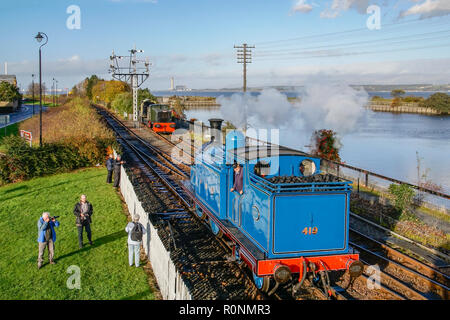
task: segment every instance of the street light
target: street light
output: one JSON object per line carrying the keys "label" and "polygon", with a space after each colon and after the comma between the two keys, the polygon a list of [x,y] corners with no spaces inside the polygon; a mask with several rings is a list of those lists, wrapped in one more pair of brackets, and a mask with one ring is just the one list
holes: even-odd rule
{"label": "street light", "polygon": [[55,78],[53,78],[52,81],[53,81],[52,84],[52,98],[53,108],[55,105]]}
{"label": "street light", "polygon": [[34,112],[35,108],[34,107],[35,103],[34,90],[35,89],[34,84],[34,78],[35,76],[36,75],[32,74],[32,99],[33,103],[32,101],[33,107],[33,115],[34,117]]}
{"label": "street light", "polygon": [[45,36],[45,41],[39,48],[39,86],[40,106],[40,125],[39,140],[39,144],[41,148],[42,146],[42,80],[41,59],[41,48],[48,43],[48,38],[46,34],[42,32],[38,32],[38,33],[35,37],[38,43],[41,43]]}

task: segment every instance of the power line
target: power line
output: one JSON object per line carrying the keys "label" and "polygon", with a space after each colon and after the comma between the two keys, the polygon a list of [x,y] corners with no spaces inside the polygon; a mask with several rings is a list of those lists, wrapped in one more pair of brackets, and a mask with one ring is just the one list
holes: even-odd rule
{"label": "power line", "polygon": [[[309,39],[313,38],[313,41],[316,41],[321,38],[325,38],[333,36],[344,35],[350,35],[354,33],[365,31],[366,32],[372,32],[365,28],[355,28],[357,29],[352,29],[341,31],[327,33],[317,34],[292,38],[278,40],[274,40],[255,43],[258,47],[263,47],[284,46],[289,45],[289,42]],[[411,23],[420,23],[426,20],[419,19],[415,19],[417,20],[412,20],[394,23],[388,24],[383,24],[383,30],[385,34],[386,30],[391,31],[390,28],[400,27],[407,26]],[[443,21],[442,17],[440,17],[431,22],[427,19],[427,26],[438,25],[444,24],[448,25],[448,21]],[[286,42],[287,44],[282,45]],[[312,41],[307,41],[311,43]]]}
{"label": "power line", "polygon": [[[261,54],[273,54],[293,52],[293,53],[298,52],[298,50],[312,49],[333,48],[350,47],[359,46],[363,44],[368,44],[362,47],[373,46],[379,46],[378,43],[394,45],[398,43],[410,42],[410,39],[417,41],[425,41],[439,39],[448,39],[448,34],[447,34],[450,30],[441,30],[439,31],[419,34],[415,34],[406,36],[401,36],[395,37],[353,42],[341,43],[330,45],[312,46],[306,47],[302,47],[290,49],[278,49],[263,51],[258,51],[258,56]],[[438,34],[440,35],[436,37],[420,37],[425,36],[433,35]]]}
{"label": "power line", "polygon": [[379,50],[360,52],[351,52],[343,53],[329,54],[310,56],[296,56],[280,58],[279,55],[274,55],[273,58],[271,56],[258,58],[258,61],[279,60],[295,60],[300,59],[323,58],[337,57],[346,56],[353,56],[373,54],[380,53],[385,53],[396,52],[416,50],[436,48],[449,47],[450,43],[445,44],[432,46],[422,46],[416,47],[406,48],[383,50]]}

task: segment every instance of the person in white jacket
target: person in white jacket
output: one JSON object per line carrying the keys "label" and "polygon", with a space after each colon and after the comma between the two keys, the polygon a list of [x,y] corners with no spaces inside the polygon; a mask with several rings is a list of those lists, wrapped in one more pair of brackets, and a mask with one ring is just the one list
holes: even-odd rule
{"label": "person in white jacket", "polygon": [[134,257],[134,263],[136,267],[140,267],[140,260],[139,256],[142,239],[143,235],[146,231],[145,227],[139,222],[139,218],[140,219],[139,215],[135,215],[132,222],[129,222],[124,230],[128,233],[128,244],[129,262],[129,266],[133,266],[133,255]]}

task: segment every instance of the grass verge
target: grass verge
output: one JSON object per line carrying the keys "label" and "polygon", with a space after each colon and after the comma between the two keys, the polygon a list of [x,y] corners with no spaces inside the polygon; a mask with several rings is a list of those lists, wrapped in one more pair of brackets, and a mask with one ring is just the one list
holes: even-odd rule
{"label": "grass verge", "polygon": [[[3,137],[13,135],[18,135],[19,133],[19,124],[17,123],[13,123],[15,124],[12,124],[2,128],[0,128],[0,141]],[[1,140],[0,142],[1,144]]]}
{"label": "grass verge", "polygon": [[3,128],[0,128],[0,153],[2,153],[6,152],[5,146],[3,145],[2,140],[5,136],[16,135],[20,134],[19,133],[19,123],[15,123],[13,124],[12,124]]}
{"label": "grass verge", "polygon": [[[0,228],[3,238],[0,250],[0,267],[2,271],[0,275],[0,299],[37,299],[41,300],[110,299],[154,299],[155,294],[149,287],[146,273],[143,268],[128,267],[127,236],[124,230],[127,223],[120,198],[111,186],[105,183],[107,169],[89,168],[70,173],[54,175],[14,184],[10,184],[0,188]],[[47,260],[47,250],[44,255],[44,265],[39,271],[37,267],[38,244],[37,239],[37,222],[43,211],[48,211],[53,215],[59,215],[60,227],[56,229],[55,257],[56,265],[48,265]],[[94,206],[92,229],[94,245],[78,249],[77,233],[73,208],[79,197],[83,192]],[[66,284],[71,274],[67,273],[68,266],[77,265],[81,271],[81,290],[69,289]]]}

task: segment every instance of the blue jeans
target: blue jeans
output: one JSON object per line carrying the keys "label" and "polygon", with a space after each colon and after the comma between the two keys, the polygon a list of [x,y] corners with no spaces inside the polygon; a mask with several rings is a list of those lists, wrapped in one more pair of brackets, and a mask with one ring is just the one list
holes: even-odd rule
{"label": "blue jeans", "polygon": [[136,267],[139,267],[140,261],[139,253],[140,251],[140,244],[138,245],[128,244],[129,261],[129,265],[132,266],[133,264],[133,256],[134,254],[134,258]]}

